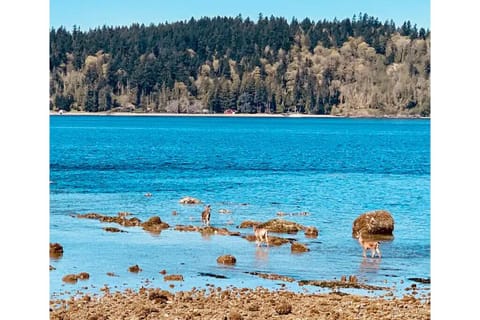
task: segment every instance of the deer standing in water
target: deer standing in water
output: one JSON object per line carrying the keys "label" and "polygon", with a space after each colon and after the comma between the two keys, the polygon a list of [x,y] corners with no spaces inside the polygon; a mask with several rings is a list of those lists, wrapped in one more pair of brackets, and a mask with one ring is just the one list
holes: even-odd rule
{"label": "deer standing in water", "polygon": [[202,223],[208,226],[210,225],[210,215],[211,209],[210,205],[207,205],[204,209],[201,214],[201,217]]}
{"label": "deer standing in water", "polygon": [[258,227],[254,225],[253,228],[254,233],[256,241],[257,246],[260,246],[262,242],[265,242],[268,248],[269,244],[268,243],[268,230],[265,228]]}
{"label": "deer standing in water", "polygon": [[366,251],[369,250],[371,251],[371,256],[373,258],[377,252],[378,255],[380,259],[381,258],[381,254],[379,246],[380,246],[380,242],[378,241],[368,240],[364,240],[360,231],[358,234],[358,240],[363,250],[363,257],[366,258]]}

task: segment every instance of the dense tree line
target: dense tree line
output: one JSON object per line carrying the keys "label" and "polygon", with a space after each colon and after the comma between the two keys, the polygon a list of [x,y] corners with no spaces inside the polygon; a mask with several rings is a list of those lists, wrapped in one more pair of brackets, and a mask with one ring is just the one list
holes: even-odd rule
{"label": "dense tree line", "polygon": [[307,18],[300,22],[295,19],[289,22],[284,18],[259,16],[256,22],[240,17],[216,17],[146,26],[137,24],[126,27],[101,27],[85,32],[75,27],[71,32],[62,27],[50,30],[50,109],[55,110],[103,111],[172,112],[189,113],[206,111],[219,113],[231,108],[240,112],[302,112],[315,114],[368,115],[430,115],[430,32],[407,21],[399,28],[391,21],[381,22],[365,13],[351,19],[314,22]]}

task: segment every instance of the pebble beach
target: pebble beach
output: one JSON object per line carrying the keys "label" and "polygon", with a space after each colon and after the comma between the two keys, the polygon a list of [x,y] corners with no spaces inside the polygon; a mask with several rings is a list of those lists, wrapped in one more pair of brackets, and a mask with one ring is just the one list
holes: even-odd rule
{"label": "pebble beach", "polygon": [[73,296],[69,299],[50,300],[50,319],[88,319],[92,320],[109,319],[226,319],[230,320],[249,319],[407,319],[430,319],[430,298],[422,298],[416,297],[412,294],[406,294],[402,298],[390,297],[371,297],[333,292],[326,294],[312,294],[296,293],[280,290],[273,291],[259,287],[255,289],[230,288],[222,289],[212,286],[208,289],[173,292],[153,288],[111,293],[108,288],[104,288],[105,294],[99,296],[84,294]]}

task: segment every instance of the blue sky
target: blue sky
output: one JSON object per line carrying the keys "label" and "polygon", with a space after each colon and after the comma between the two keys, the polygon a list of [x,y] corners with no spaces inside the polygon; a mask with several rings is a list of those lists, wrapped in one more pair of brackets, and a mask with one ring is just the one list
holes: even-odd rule
{"label": "blue sky", "polygon": [[134,23],[155,24],[209,16],[236,16],[240,13],[244,18],[249,17],[256,22],[260,12],[265,16],[284,16],[289,22],[293,16],[299,20],[307,17],[316,21],[325,19],[330,20],[336,17],[337,19],[352,18],[354,14],[366,13],[370,16],[378,17],[381,22],[392,19],[398,26],[408,20],[420,27],[431,29],[430,24],[430,0],[401,0],[397,1],[381,0],[241,0],[234,1],[218,0],[176,0],[172,1],[152,0],[84,0],[80,1],[50,0],[50,27],[57,28],[64,25],[70,31],[74,25],[79,26],[83,31],[100,26],[128,26]]}

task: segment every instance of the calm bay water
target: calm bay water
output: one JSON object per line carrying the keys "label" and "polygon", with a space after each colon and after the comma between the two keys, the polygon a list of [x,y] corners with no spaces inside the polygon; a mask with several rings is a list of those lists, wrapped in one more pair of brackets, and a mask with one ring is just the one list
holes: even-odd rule
{"label": "calm bay water", "polygon": [[[279,281],[264,280],[247,272],[275,273],[299,280],[312,279],[331,280],[346,275],[355,275],[371,284],[402,287],[410,284],[408,278],[430,278],[430,120],[306,118],[128,117],[102,116],[51,116],[50,123],[50,242],[61,242],[65,251],[62,258],[49,262],[57,269],[50,272],[50,293],[55,296],[64,291],[96,291],[105,284],[119,290],[144,286],[167,288],[171,282],[164,282],[160,271],[164,269],[170,274],[183,274],[184,282],[174,282],[175,289],[184,290],[207,285],[252,287],[261,286],[279,288]],[[289,244],[278,247],[260,248],[240,237],[214,235],[204,238],[197,232],[181,232],[173,230],[174,225],[201,225],[200,216],[203,206],[186,206],[178,203],[183,196],[193,196],[212,206],[211,225],[249,234],[252,230],[235,228],[244,220],[264,221],[275,218],[280,210],[287,213],[309,212],[307,216],[292,215],[282,218],[320,229],[319,238],[307,239],[302,232],[288,236],[308,245],[311,251],[303,254],[291,254]],[[382,243],[383,259],[362,259],[359,243],[351,237],[352,223],[362,212],[386,208],[395,219],[394,241]],[[138,227],[122,228],[127,233],[109,233],[101,229],[110,225],[94,220],[74,218],[70,215],[93,212],[113,216],[122,211],[128,211],[143,221],[154,215],[159,216],[172,227],[155,236]],[[91,279],[73,284],[64,284],[61,279],[67,273],[89,272]],[[233,254],[238,262],[234,267],[219,266],[215,259],[222,254]],[[144,270],[137,274],[128,272],[128,267],[137,264]],[[223,275],[225,279],[209,277],[204,274]],[[220,214],[219,209],[229,209],[231,214]],[[287,286],[293,290],[302,290],[293,283]],[[106,272],[113,272],[118,276],[108,277]],[[153,197],[144,197],[148,191]]]}

